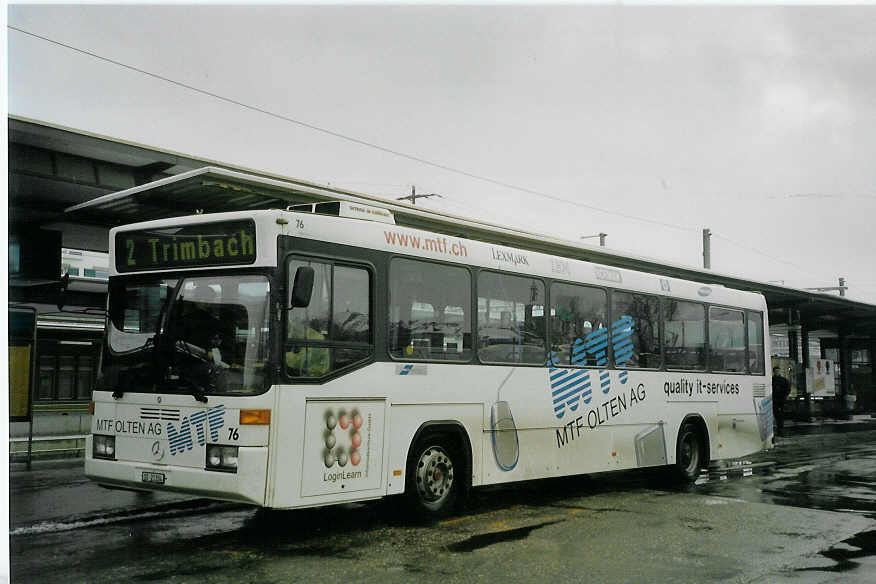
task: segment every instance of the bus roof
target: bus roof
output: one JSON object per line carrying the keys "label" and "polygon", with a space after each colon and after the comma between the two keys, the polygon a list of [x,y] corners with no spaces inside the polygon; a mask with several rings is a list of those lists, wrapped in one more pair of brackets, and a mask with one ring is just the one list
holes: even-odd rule
{"label": "bus roof", "polygon": [[504,226],[356,192],[300,181],[244,173],[217,167],[205,167],[107,195],[67,208],[66,212],[77,221],[110,227],[151,220],[210,213],[264,209],[281,209],[294,205],[332,201],[348,201],[386,209],[394,215],[396,224],[449,235],[522,249],[657,273],[670,269],[678,271],[674,276],[694,280],[713,280],[717,273],[686,266],[671,264],[656,259],[626,254],[609,249]]}
{"label": "bus roof", "polygon": [[815,293],[696,267],[670,263],[658,259],[627,254],[601,247],[506,227],[356,192],[277,176],[249,174],[217,167],[208,166],[108,195],[68,208],[67,213],[77,222],[108,226],[121,225],[135,221],[191,215],[199,211],[206,213],[263,209],[282,209],[290,205],[342,200],[380,207],[392,212],[397,225],[500,245],[709,284],[718,284],[735,289],[762,292],[775,306],[798,305],[804,301],[820,312],[842,309],[852,315],[870,316],[873,305],[825,294]]}

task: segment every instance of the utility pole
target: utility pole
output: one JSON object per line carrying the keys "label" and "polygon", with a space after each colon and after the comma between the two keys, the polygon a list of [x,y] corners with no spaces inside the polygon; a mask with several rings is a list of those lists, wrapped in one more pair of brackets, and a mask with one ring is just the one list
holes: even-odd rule
{"label": "utility pole", "polygon": [[710,229],[706,228],[702,230],[703,244],[703,267],[706,269],[711,269],[710,252],[710,241],[711,233]]}
{"label": "utility pole", "polygon": [[411,194],[407,196],[401,197],[396,198],[396,200],[410,200],[412,205],[415,205],[416,199],[420,198],[424,198],[435,197],[443,198],[442,195],[436,193],[422,194],[416,194],[416,189],[415,185],[412,185],[411,190]]}

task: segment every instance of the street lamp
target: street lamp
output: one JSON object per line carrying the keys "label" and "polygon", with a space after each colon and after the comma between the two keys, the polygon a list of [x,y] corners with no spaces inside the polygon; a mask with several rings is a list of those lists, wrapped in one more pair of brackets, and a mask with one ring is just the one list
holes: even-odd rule
{"label": "street lamp", "polygon": [[604,247],[605,245],[605,238],[607,237],[607,233],[600,232],[599,234],[595,235],[581,236],[580,239],[587,239],[592,238],[599,237],[600,241],[600,246]]}
{"label": "street lamp", "polygon": [[839,291],[839,295],[845,297],[845,292],[849,289],[845,284],[845,277],[838,277],[839,285],[834,287],[822,287],[804,288],[804,290],[811,291],[818,291],[822,292],[829,291]]}

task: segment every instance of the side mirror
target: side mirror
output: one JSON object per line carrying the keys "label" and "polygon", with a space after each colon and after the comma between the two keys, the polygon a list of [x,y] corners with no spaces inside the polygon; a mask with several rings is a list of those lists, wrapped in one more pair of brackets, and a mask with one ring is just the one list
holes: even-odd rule
{"label": "side mirror", "polygon": [[309,266],[301,266],[297,268],[290,296],[290,304],[289,308],[301,307],[305,307],[309,305],[312,296],[314,277],[314,269]]}

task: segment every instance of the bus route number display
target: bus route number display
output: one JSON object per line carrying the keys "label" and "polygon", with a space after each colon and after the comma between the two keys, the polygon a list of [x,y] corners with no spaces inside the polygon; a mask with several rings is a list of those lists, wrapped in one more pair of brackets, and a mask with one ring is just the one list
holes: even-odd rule
{"label": "bus route number display", "polygon": [[116,233],[116,269],[120,272],[126,272],[161,269],[239,264],[252,264],[256,258],[256,242],[255,223],[250,220],[241,220],[124,232]]}

